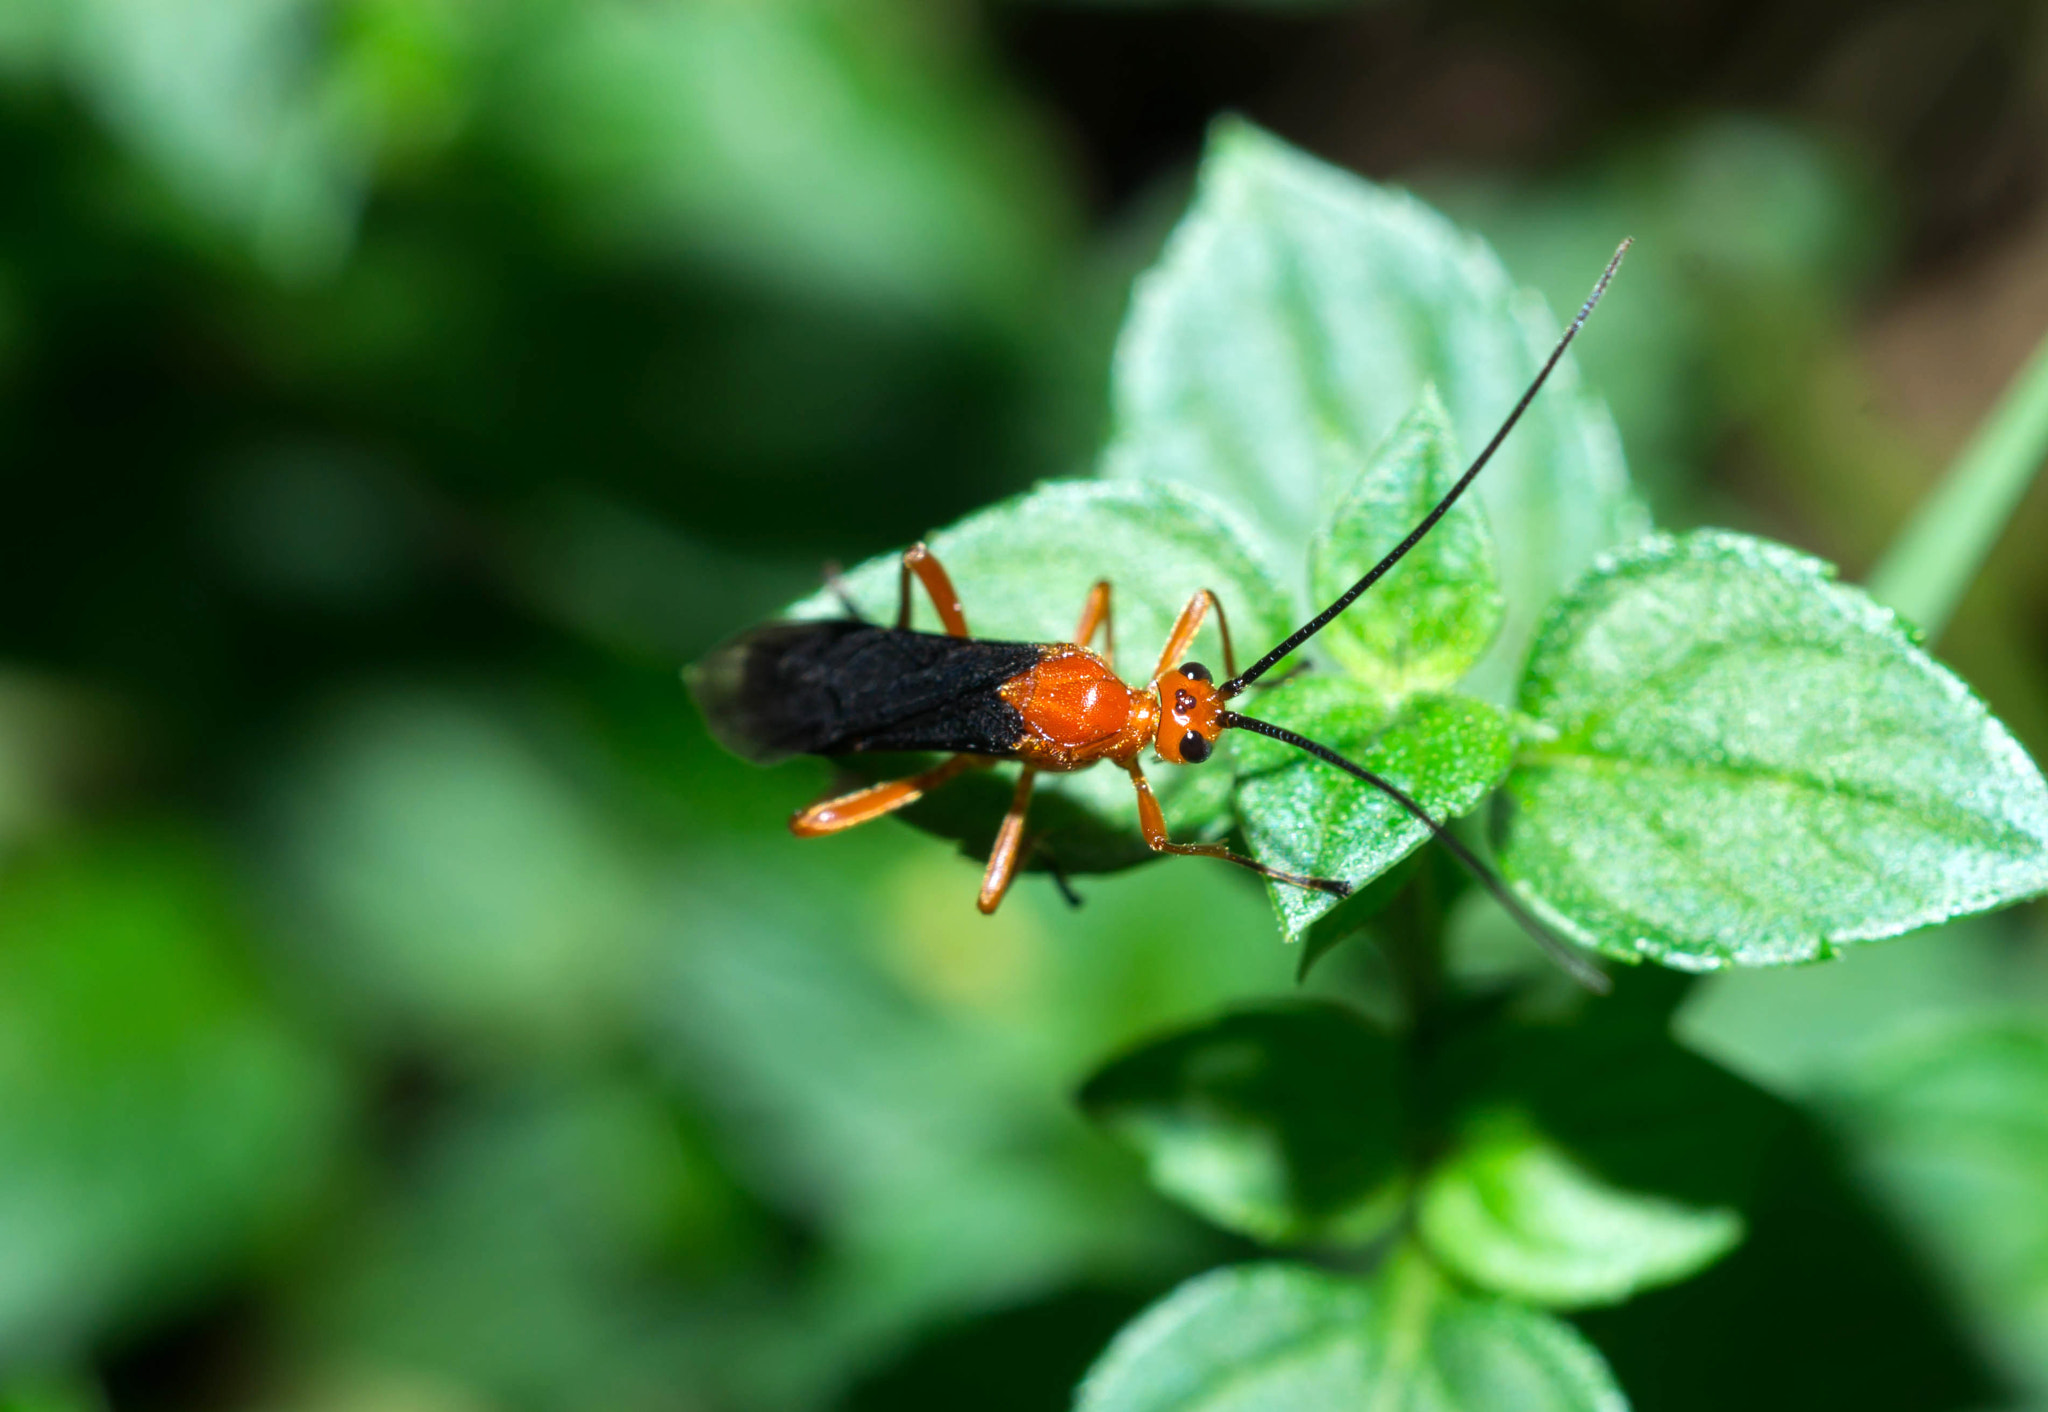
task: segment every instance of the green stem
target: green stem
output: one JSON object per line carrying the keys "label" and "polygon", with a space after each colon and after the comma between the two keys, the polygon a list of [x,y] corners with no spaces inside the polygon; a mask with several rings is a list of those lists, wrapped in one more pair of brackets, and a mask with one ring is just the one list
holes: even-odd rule
{"label": "green stem", "polygon": [[1408,1402],[1404,1391],[1414,1387],[1416,1372],[1427,1356],[1427,1339],[1431,1315],[1443,1288],[1443,1280],[1421,1251],[1405,1240],[1388,1254],[1384,1287],[1386,1295],[1384,1336],[1386,1351],[1378,1389],[1368,1407],[1368,1412],[1387,1412]]}
{"label": "green stem", "polygon": [[1937,487],[1924,500],[1869,578],[1871,594],[1920,626],[1930,642],[1938,638],[2048,452],[2048,339],[2044,339]]}
{"label": "green stem", "polygon": [[1431,1042],[1444,987],[1443,914],[1431,859],[1426,859],[1387,909],[1383,926],[1390,962],[1402,995],[1411,1045]]}

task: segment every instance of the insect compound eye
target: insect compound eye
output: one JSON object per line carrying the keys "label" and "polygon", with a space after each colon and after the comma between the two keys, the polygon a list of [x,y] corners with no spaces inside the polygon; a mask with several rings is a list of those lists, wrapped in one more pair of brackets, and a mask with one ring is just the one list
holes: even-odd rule
{"label": "insect compound eye", "polygon": [[1201,764],[1210,757],[1213,747],[1211,742],[1197,732],[1189,731],[1183,737],[1179,745],[1179,752],[1183,761],[1192,764]]}
{"label": "insect compound eye", "polygon": [[1208,682],[1212,680],[1212,674],[1206,666],[1196,662],[1188,662],[1181,665],[1177,670],[1181,676],[1197,681]]}

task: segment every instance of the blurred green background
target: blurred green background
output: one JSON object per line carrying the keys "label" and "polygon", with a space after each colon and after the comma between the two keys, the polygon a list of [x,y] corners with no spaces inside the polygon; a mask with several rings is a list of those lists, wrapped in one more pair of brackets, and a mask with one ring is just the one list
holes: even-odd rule
{"label": "blurred green background", "polygon": [[[1288,991],[1294,967],[1250,881],[1186,862],[1084,881],[1079,913],[1033,876],[992,921],[973,913],[974,865],[894,824],[799,846],[782,822],[829,777],[814,761],[763,773],[712,747],[676,678],[679,664],[850,564],[1045,476],[1085,472],[1103,431],[1109,350],[1127,291],[1182,205],[1207,121],[1236,109],[1325,158],[1413,187],[1492,239],[1516,275],[1569,305],[1622,233],[1640,243],[1581,355],[1660,519],[1770,534],[1864,573],[2048,326],[2048,11],[1977,0],[1226,6],[927,0],[0,0],[0,1275],[0,1405],[21,1412],[209,1408],[258,1410],[1054,1408],[1113,1329],[1180,1277],[1246,1251],[1171,1209],[1071,1105],[1072,1088],[1111,1050],[1236,998]],[[1897,1220],[1961,1339],[2021,1397],[2048,1395],[2048,1091],[1990,1112],[1968,1075],[1909,1094],[1842,1075],[1929,1022],[1994,1016],[2021,1045],[2041,1040],[2048,944],[2036,906],[1817,971],[1698,986],[1680,1025],[1703,1050],[1826,1115],[1866,1196]],[[2048,497],[2032,495],[1938,647],[2039,759],[2048,753]]]}

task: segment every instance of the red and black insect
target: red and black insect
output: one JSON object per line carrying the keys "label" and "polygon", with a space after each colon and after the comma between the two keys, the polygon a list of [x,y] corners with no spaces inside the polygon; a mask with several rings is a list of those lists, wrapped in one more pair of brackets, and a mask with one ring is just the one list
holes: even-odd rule
{"label": "red and black insect", "polygon": [[[893,813],[964,772],[1004,759],[1024,766],[989,858],[978,901],[984,914],[997,909],[1023,857],[1027,808],[1039,772],[1072,772],[1108,759],[1127,772],[1136,791],[1144,840],[1154,851],[1224,858],[1282,883],[1346,896],[1352,884],[1277,870],[1216,843],[1174,843],[1138,759],[1149,745],[1166,764],[1200,765],[1224,729],[1247,730],[1294,746],[1383,792],[1430,830],[1554,956],[1591,985],[1601,980],[1574,951],[1559,943],[1497,876],[1410,796],[1387,780],[1321,744],[1225,706],[1328,624],[1398,563],[1448,512],[1510,434],[1604,293],[1631,242],[1625,240],[1530,385],[1473,463],[1402,541],[1345,593],[1244,671],[1239,673],[1222,605],[1210,590],[1197,591],[1178,617],[1146,687],[1130,688],[1089,644],[1110,629],[1111,584],[1093,585],[1071,642],[1031,643],[974,639],[949,575],[921,543],[903,554],[896,624],[884,627],[858,618],[772,622],[725,643],[686,674],[715,737],[738,755],[765,764],[798,754],[833,756],[885,751],[945,751],[950,758],[922,773],[821,800],[796,813],[790,827],[801,837],[834,833]],[[1227,680],[1217,684],[1206,666],[1182,659],[1211,610],[1218,616]],[[931,598],[945,633],[935,635],[909,629],[913,577]]]}

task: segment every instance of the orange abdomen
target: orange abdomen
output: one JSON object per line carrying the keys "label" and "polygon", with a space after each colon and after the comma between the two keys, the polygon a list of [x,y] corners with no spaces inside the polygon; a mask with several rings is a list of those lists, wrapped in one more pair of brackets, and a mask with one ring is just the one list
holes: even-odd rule
{"label": "orange abdomen", "polygon": [[1151,741],[1158,707],[1152,693],[1128,688],[1099,655],[1074,645],[1049,646],[1038,664],[999,687],[999,695],[1022,715],[1027,735],[1016,751],[1019,758],[1038,769],[1053,771],[1074,770],[1104,758],[1127,760]]}

